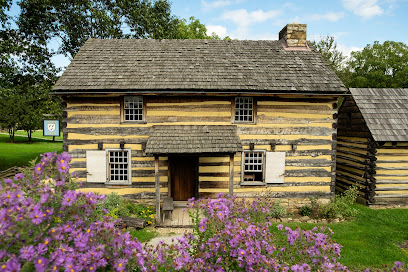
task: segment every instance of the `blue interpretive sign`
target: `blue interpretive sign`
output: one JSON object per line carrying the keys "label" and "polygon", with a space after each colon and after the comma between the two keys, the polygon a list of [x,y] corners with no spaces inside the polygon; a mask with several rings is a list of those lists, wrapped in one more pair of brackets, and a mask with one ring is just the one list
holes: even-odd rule
{"label": "blue interpretive sign", "polygon": [[60,135],[60,131],[59,120],[43,120],[43,136],[52,136],[59,137]]}

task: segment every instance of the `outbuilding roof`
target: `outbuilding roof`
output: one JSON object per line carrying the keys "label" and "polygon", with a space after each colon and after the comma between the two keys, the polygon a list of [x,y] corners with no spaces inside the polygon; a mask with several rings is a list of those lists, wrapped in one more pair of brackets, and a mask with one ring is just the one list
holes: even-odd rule
{"label": "outbuilding roof", "polygon": [[368,127],[375,141],[408,141],[408,89],[368,88],[351,88],[350,90],[354,100],[359,108]]}
{"label": "outbuilding roof", "polygon": [[313,48],[306,47],[301,50],[288,50],[282,41],[214,40],[163,40],[141,39],[89,39],[79,51],[58,81],[54,87],[54,93],[118,92],[118,93],[151,91],[156,92],[175,92],[185,90],[195,93],[200,92],[263,92],[277,93],[281,92],[298,93],[342,93],[347,91],[344,85],[329,66]]}
{"label": "outbuilding roof", "polygon": [[146,154],[187,154],[210,153],[234,153],[242,151],[242,145],[236,131],[236,126],[230,125],[219,126],[215,125],[179,125],[169,126],[165,125],[161,126],[153,126],[151,133],[146,145]]}

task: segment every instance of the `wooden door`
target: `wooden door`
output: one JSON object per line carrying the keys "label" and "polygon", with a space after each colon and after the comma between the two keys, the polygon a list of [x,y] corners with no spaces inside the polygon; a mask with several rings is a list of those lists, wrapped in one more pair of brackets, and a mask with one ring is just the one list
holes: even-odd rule
{"label": "wooden door", "polygon": [[171,194],[175,202],[176,201],[185,201],[188,199],[197,195],[197,179],[198,157],[171,157],[170,160],[171,191]]}

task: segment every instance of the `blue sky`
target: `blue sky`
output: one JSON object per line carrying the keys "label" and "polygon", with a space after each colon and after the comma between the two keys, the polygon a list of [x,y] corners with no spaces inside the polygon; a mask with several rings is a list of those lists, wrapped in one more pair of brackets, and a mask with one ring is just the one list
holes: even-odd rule
{"label": "blue sky", "polygon": [[[338,44],[338,48],[347,55],[352,51],[360,50],[375,41],[383,42],[387,40],[408,43],[408,0],[293,0],[283,1],[261,0],[171,0],[173,14],[181,18],[188,18],[193,16],[205,24],[210,33],[215,32],[222,37],[227,35],[234,39],[261,40],[269,39],[276,40],[279,32],[286,24],[295,22],[307,24],[307,32],[308,40],[317,40],[326,35],[334,36]],[[59,68],[69,64],[69,60],[61,56],[56,56],[53,60]]]}
{"label": "blue sky", "polygon": [[403,42],[408,44],[408,0],[307,0],[270,1],[264,0],[200,0],[191,1],[179,0],[172,0],[172,7],[173,13],[182,18],[195,17],[205,24],[210,31],[214,31],[221,36],[227,35],[235,39],[249,39],[253,40],[264,39],[277,39],[279,31],[288,23],[298,22],[307,24],[308,40],[319,40],[321,36],[334,36],[341,50],[348,54],[351,50],[358,50],[375,41],[383,42],[389,40]]}

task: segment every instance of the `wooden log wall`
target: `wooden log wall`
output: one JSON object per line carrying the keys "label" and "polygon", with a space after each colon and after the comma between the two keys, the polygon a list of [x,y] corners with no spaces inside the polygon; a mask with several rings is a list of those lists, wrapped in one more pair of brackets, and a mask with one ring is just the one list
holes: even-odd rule
{"label": "wooden log wall", "polygon": [[[241,153],[237,153],[234,158],[234,193],[244,197],[266,193],[279,198],[306,198],[312,195],[330,197],[334,189],[337,115],[336,97],[312,97],[275,96],[259,98],[254,97],[257,115],[255,124],[237,124],[237,132],[246,151],[253,142],[255,150],[278,151],[286,152],[285,177],[284,183],[267,186],[241,186]],[[132,185],[125,187],[107,188],[102,184],[86,184],[88,188],[82,189],[106,193],[114,190],[137,199],[154,199],[154,158],[145,155],[142,147],[149,137],[150,128],[154,125],[231,125],[233,101],[232,97],[164,97],[144,96],[146,112],[146,123],[140,124],[121,122],[120,111],[121,97],[108,97],[66,98],[65,118],[63,127],[64,135],[64,149],[73,156],[72,171],[77,173],[80,181],[86,181],[86,150],[97,150],[98,142],[103,142],[103,148],[119,148],[120,141],[125,141],[125,148],[132,149]],[[213,197],[220,192],[228,193],[229,165],[229,156],[199,157],[199,189],[200,197]],[[161,193],[165,196],[168,192],[168,157],[160,157],[160,171]]]}
{"label": "wooden log wall", "polygon": [[362,115],[352,97],[347,97],[344,101],[339,111],[338,127],[336,169],[336,192],[343,192],[354,185],[359,189],[359,196],[358,201],[364,204],[370,204],[374,202],[375,178],[373,174],[375,170],[375,148],[371,139],[371,135]]}
{"label": "wooden log wall", "polygon": [[408,142],[397,142],[399,143],[386,142],[385,144],[377,148],[376,161],[376,172],[375,176],[376,180],[375,197],[375,205],[402,205],[406,206],[408,203]]}

